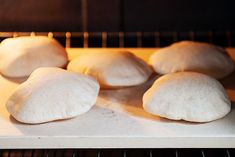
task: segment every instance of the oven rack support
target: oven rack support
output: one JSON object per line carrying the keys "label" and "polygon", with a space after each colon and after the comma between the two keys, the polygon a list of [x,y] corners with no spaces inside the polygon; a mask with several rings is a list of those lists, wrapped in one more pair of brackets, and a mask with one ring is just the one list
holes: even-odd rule
{"label": "oven rack support", "polygon": [[15,150],[13,149],[11,150],[0,150],[0,157],[234,157],[235,155],[235,149],[29,149],[19,149]]}
{"label": "oven rack support", "polygon": [[225,47],[235,47],[235,30],[225,30],[219,31],[221,30],[215,31],[209,30],[207,31],[184,31],[180,32],[172,31],[165,31],[143,32],[0,32],[0,40],[10,37],[25,36],[37,36],[41,35],[44,36],[53,37],[57,39],[62,44],[67,48],[74,47],[85,47],[83,48],[92,47],[103,47],[101,48],[110,47],[163,47],[175,42],[183,40],[200,41],[212,43],[218,45]]}

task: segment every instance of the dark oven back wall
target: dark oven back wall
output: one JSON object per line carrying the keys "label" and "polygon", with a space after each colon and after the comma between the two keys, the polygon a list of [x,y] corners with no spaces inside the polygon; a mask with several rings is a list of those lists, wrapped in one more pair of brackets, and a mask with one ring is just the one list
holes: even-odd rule
{"label": "dark oven back wall", "polygon": [[168,0],[89,0],[48,0],[44,1],[34,0],[22,0],[18,1],[14,0],[0,0],[0,31],[73,31],[78,32],[82,31],[97,32],[106,31],[115,32],[119,31],[130,32],[134,32],[138,31],[145,32],[168,30],[172,31],[207,30],[234,30],[235,26],[235,0]]}

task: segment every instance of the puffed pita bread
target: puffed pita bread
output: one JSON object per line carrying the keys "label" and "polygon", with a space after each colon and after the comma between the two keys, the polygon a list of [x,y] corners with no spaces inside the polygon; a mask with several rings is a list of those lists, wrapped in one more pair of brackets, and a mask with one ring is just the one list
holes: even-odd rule
{"label": "puffed pita bread", "polygon": [[7,109],[12,116],[17,120],[24,123],[34,124],[47,122],[62,119],[66,119],[74,117],[84,113],[91,109],[91,108],[95,103],[98,95],[99,89],[99,84],[92,78],[88,76],[80,74],[69,72],[65,70],[58,68],[39,68],[30,75],[27,81],[17,87],[15,91],[9,99],[6,104]]}
{"label": "puffed pita bread", "polygon": [[67,54],[64,48],[54,39],[49,38],[44,36],[36,36],[32,37],[26,36],[24,37],[8,38],[2,41],[0,45],[0,72],[4,75],[8,77],[23,77],[28,76],[36,69],[40,67],[65,67],[67,63]]}
{"label": "puffed pita bread", "polygon": [[181,41],[164,48],[158,50],[149,58],[149,63],[157,73],[162,74],[166,74],[176,72],[188,71],[204,73],[217,79],[223,78],[229,75],[234,69],[234,63],[225,50],[221,47],[210,44],[199,42],[185,41]]}
{"label": "puffed pita bread", "polygon": [[179,72],[165,75],[156,80],[150,89],[144,94],[143,99],[143,108],[149,113],[170,119],[177,120],[182,120],[194,122],[207,122],[215,120],[223,117],[230,112],[231,108],[231,103],[222,85],[218,81],[213,78],[206,75],[200,73],[190,72]]}
{"label": "puffed pita bread", "polygon": [[70,71],[81,73],[92,76],[97,79],[101,86],[101,88],[112,88],[125,87],[137,85],[146,82],[152,73],[152,72],[149,66],[143,61],[131,53],[126,51],[109,52],[109,51],[99,51],[91,54],[83,55],[73,60],[68,64],[67,69]]}

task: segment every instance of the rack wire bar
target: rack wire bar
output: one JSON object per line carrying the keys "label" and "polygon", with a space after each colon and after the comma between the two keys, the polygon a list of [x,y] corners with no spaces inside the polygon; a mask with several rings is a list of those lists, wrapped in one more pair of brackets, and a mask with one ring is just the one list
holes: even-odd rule
{"label": "rack wire bar", "polygon": [[142,47],[142,32],[136,32],[137,42],[137,47]]}
{"label": "rack wire bar", "polygon": [[231,157],[230,154],[229,150],[227,148],[226,153],[227,151],[227,157]]}
{"label": "rack wire bar", "polygon": [[231,47],[232,43],[231,38],[231,31],[226,31],[227,39],[227,43],[228,47]]}
{"label": "rack wire bar", "polygon": [[120,48],[124,47],[124,32],[120,32],[118,33],[119,37],[119,47],[122,47]]}
{"label": "rack wire bar", "polygon": [[66,42],[65,46],[66,48],[70,48],[71,46],[71,33],[70,32],[66,32],[65,37],[66,35],[66,40],[65,44]]}
{"label": "rack wire bar", "polygon": [[153,157],[152,150],[150,150],[149,153],[149,157]]}
{"label": "rack wire bar", "polygon": [[205,154],[203,150],[201,150],[202,156],[203,157],[205,157]]}
{"label": "rack wire bar", "polygon": [[191,42],[192,41],[196,40],[195,39],[195,35],[194,31],[190,31],[189,34]]}
{"label": "rack wire bar", "polygon": [[102,46],[103,48],[107,47],[107,32],[102,32]]}
{"label": "rack wire bar", "polygon": [[174,31],[175,32],[172,32],[173,41],[176,42],[178,41],[178,33]]}
{"label": "rack wire bar", "polygon": [[213,41],[213,31],[210,30],[208,33],[209,38],[209,42],[212,43],[213,43],[214,39]]}
{"label": "rack wire bar", "polygon": [[154,32],[155,41],[155,45],[156,47],[160,47],[160,32]]}

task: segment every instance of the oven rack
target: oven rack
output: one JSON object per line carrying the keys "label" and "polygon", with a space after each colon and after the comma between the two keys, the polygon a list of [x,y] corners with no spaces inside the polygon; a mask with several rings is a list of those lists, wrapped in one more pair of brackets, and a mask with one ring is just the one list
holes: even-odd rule
{"label": "oven rack", "polygon": [[0,150],[0,157],[234,157],[235,155],[235,149],[14,149],[10,150]]}
{"label": "oven rack", "polygon": [[208,31],[184,31],[180,32],[174,31],[166,31],[144,32],[0,32],[0,40],[9,37],[26,36],[30,36],[41,35],[55,38],[63,45],[67,48],[74,47],[85,47],[83,48],[92,47],[151,47],[163,47],[177,41],[186,40],[199,41],[212,43],[218,45],[225,47],[235,47],[235,30],[228,30],[216,31],[210,30]]}

